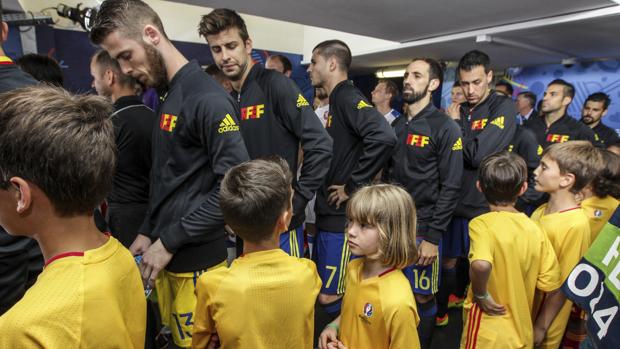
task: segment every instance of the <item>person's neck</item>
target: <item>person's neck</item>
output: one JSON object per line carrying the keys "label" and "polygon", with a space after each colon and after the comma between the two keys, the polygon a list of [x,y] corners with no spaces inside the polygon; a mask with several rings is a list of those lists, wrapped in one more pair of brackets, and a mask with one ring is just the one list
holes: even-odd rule
{"label": "person's neck", "polygon": [[548,128],[550,126],[561,118],[566,114],[566,110],[565,108],[561,108],[558,110],[546,113],[544,117],[545,117],[545,121]]}
{"label": "person's neck", "polygon": [[271,250],[279,248],[279,234],[274,233],[271,239],[265,240],[258,242],[252,242],[244,240],[243,250],[244,254],[263,251]]}
{"label": "person's neck", "polygon": [[381,103],[376,105],[376,109],[383,115],[387,114],[387,113],[391,112],[392,109],[388,100],[388,102]]}
{"label": "person's neck", "polygon": [[528,108],[530,109],[524,110],[519,111],[519,114],[524,117],[529,115],[532,112],[533,108]]}
{"label": "person's neck", "polygon": [[6,56],[5,52],[4,51],[0,45],[0,56]]}
{"label": "person's neck", "polygon": [[409,119],[411,119],[415,117],[430,103],[431,99],[431,94],[427,92],[427,95],[423,98],[415,103],[408,105],[408,115]]}
{"label": "person's neck", "polygon": [[592,188],[589,184],[587,187],[583,189],[581,193],[584,201],[585,200],[588,199],[594,196],[595,196],[594,191],[593,193]]}
{"label": "person's neck", "polygon": [[324,107],[329,105],[329,99],[324,99],[326,100],[321,100],[319,106],[320,107]]}
{"label": "person's neck", "polygon": [[169,82],[170,82],[179,70],[189,62],[177,48],[169,42],[167,41],[161,44],[165,46],[166,49],[160,51],[165,63],[167,78]]}
{"label": "person's neck", "polygon": [[236,92],[240,92],[246,80],[249,73],[254,65],[254,63],[251,58],[252,57],[248,57],[248,63],[246,67],[246,69],[243,73],[240,79],[235,81],[231,81],[233,88]]}
{"label": "person's neck", "polygon": [[575,196],[576,195],[566,189],[562,189],[555,192],[551,193],[549,199],[547,207],[545,211],[546,214],[550,214],[574,208],[578,206]]}
{"label": "person's neck", "polygon": [[487,89],[484,95],[480,100],[480,101],[475,104],[469,104],[469,108],[471,109],[475,109],[478,105],[482,104],[491,94],[491,90],[487,88]]}
{"label": "person's neck", "polygon": [[601,121],[600,118],[599,120],[588,125],[586,126],[588,126],[592,129],[599,125]]}
{"label": "person's neck", "polygon": [[364,262],[362,270],[362,279],[366,279],[380,275],[386,271],[393,268],[392,267],[384,265],[380,260],[376,259],[371,259],[364,256]]}
{"label": "person's neck", "polygon": [[514,207],[515,202],[510,205],[499,205],[489,204],[490,211],[497,212],[509,212],[516,213],[520,212]]}
{"label": "person's neck", "polygon": [[61,218],[55,216],[44,218],[39,221],[39,228],[35,228],[37,232],[30,236],[37,241],[41,249],[43,256],[46,261],[53,257],[63,253],[72,252],[82,252],[100,247],[107,242],[108,238],[98,230],[95,224],[93,216],[76,216],[68,218]]}
{"label": "person's neck", "polygon": [[324,83],[324,86],[322,86],[325,90],[328,96],[330,96],[332,92],[339,83],[348,79],[348,76],[345,74],[340,72],[336,72],[330,79]]}
{"label": "person's neck", "polygon": [[113,90],[111,95],[110,98],[112,103],[116,103],[117,100],[122,97],[130,96],[135,95],[135,91],[131,88],[125,87],[120,87],[117,89]]}

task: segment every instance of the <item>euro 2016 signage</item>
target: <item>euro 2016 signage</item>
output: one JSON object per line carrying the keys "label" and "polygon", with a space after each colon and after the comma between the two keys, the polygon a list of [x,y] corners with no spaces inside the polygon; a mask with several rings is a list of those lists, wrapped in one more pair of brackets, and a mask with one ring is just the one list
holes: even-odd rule
{"label": "euro 2016 signage", "polygon": [[588,314],[587,325],[588,337],[599,348],[603,349],[620,348],[620,318],[619,314],[620,294],[620,208],[618,208],[580,262],[573,270],[562,287],[562,291]]}

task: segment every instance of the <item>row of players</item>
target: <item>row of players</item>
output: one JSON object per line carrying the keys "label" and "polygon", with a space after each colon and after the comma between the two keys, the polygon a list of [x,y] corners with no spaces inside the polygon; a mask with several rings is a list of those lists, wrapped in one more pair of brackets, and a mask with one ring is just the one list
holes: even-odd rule
{"label": "row of players", "polygon": [[[209,80],[204,77],[195,63],[188,63],[167,39],[160,20],[148,5],[138,1],[105,1],[90,36],[116,59],[124,71],[149,86],[167,87],[168,92],[160,109],[162,117],[153,145],[153,167],[149,213],[140,235],[131,247],[132,253],[144,255],[141,270],[144,282],[157,287],[164,323],[171,327],[176,345],[189,346],[195,304],[194,281],[204,270],[221,265],[224,237],[217,211],[217,183],[227,169],[247,159],[277,154],[283,157],[291,169],[296,169],[298,143],[304,149],[304,158],[299,180],[293,180],[293,221],[281,238],[281,246],[290,253],[301,250],[303,208],[317,190],[317,225],[319,229],[315,258],[323,283],[319,300],[332,314],[338,314],[350,253],[345,234],[345,204],[350,194],[369,181],[388,163],[384,175],[387,180],[400,183],[416,201],[420,234],[415,268],[409,268],[422,319],[434,319],[434,298],[440,279],[439,250],[452,251],[444,266],[467,254],[467,220],[488,211],[489,207],[475,187],[478,169],[485,156],[510,147],[516,128],[514,108],[487,89],[492,77],[487,56],[477,51],[466,55],[459,66],[461,85],[470,87],[459,126],[432,106],[430,95],[441,84],[442,68],[432,59],[415,59],[408,68],[403,92],[412,118],[395,123],[396,134],[356,88],[346,80],[352,56],[345,43],[335,40],[322,43],[315,48],[309,71],[313,85],[324,88],[330,94],[330,112],[325,131],[311,111],[307,102],[291,81],[251,63],[251,42],[242,19],[231,10],[216,10],[203,18],[199,29],[207,40],[217,64],[231,79],[242,111]],[[559,92],[549,92],[564,105],[571,98],[560,83]]]}

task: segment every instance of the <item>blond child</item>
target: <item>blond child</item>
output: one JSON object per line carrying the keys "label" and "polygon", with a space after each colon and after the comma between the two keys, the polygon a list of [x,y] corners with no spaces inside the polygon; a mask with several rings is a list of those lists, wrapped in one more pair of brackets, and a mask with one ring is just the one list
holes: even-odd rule
{"label": "blond child", "polygon": [[410,283],[400,269],[417,261],[416,236],[416,216],[415,207],[410,195],[403,189],[394,185],[381,184],[362,188],[354,194],[347,206],[348,225],[346,229],[347,243],[353,254],[360,257],[349,262],[348,267],[341,315],[327,326],[320,335],[319,348],[323,349],[332,348],[378,349],[387,348],[420,348],[417,327],[419,320]]}

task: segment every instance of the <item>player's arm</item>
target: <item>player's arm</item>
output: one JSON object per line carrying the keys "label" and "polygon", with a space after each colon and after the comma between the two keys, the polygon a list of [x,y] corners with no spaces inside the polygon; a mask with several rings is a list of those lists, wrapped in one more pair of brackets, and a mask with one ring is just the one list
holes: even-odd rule
{"label": "player's arm", "polygon": [[200,277],[197,283],[195,292],[197,301],[194,313],[194,321],[192,337],[192,348],[207,348],[207,347],[216,331],[214,321],[212,317],[212,306],[210,296],[209,287],[206,282],[204,277]]}
{"label": "player's arm", "polygon": [[443,234],[447,229],[449,223],[454,210],[459,200],[460,190],[462,182],[463,162],[462,141],[461,132],[457,125],[452,122],[447,122],[442,127],[439,133],[438,165],[440,186],[438,197],[433,210],[433,216],[429,226],[429,230],[425,240],[437,245]]}
{"label": "player's arm", "polygon": [[205,237],[224,230],[223,216],[219,207],[219,192],[221,181],[226,171],[232,167],[249,160],[249,157],[239,130],[229,130],[221,133],[217,130],[222,119],[229,115],[235,120],[235,124],[238,125],[236,108],[226,99],[212,98],[203,102],[196,108],[202,115],[197,116],[195,128],[206,153],[210,160],[212,169],[217,181],[207,198],[196,210],[186,213],[172,228],[162,232],[160,239],[164,246],[169,252],[174,253],[181,247],[193,240],[200,239],[204,240]]}
{"label": "player's arm", "polygon": [[382,169],[390,157],[397,140],[394,131],[390,125],[380,113],[375,108],[368,105],[361,105],[358,100],[351,99],[345,115],[345,122],[349,124],[357,135],[362,139],[363,145],[363,152],[349,179],[345,185],[344,190],[349,196],[362,185],[371,182],[376,174]]}
{"label": "player's arm", "polygon": [[284,125],[290,132],[294,134],[300,142],[303,150],[303,159],[300,176],[294,189],[293,204],[293,210],[294,216],[303,217],[307,204],[312,198],[321,184],[330,167],[332,155],[333,141],[294,82],[282,75],[274,75],[271,86],[271,96],[275,97],[276,107]]}
{"label": "player's arm", "polygon": [[566,300],[566,297],[559,289],[546,294],[545,300],[534,324],[534,338],[535,346],[539,346],[543,341],[546,335],[548,329],[563,306]]}
{"label": "player's arm", "polygon": [[389,348],[397,349],[403,348],[420,349],[420,343],[417,330],[419,320],[414,309],[407,305],[403,304],[397,309],[389,320]]}
{"label": "player's arm", "polygon": [[329,344],[329,343],[338,342],[338,337],[340,325],[341,315],[338,316],[338,317],[327,325],[321,333],[319,339],[319,349],[327,349]]}
{"label": "player's arm", "polygon": [[475,168],[478,168],[485,157],[506,148],[509,144],[513,137],[516,129],[516,120],[515,116],[517,112],[513,103],[508,100],[500,104],[490,110],[489,118],[485,127],[479,134],[472,138],[464,140],[463,156],[466,163]]}
{"label": "player's arm", "polygon": [[475,219],[470,222],[469,228],[470,232],[470,252],[469,256],[470,264],[470,276],[473,295],[473,300],[483,311],[489,315],[503,315],[505,312],[505,307],[496,303],[488,292],[487,286],[493,265],[493,249],[490,243],[489,228],[481,219]]}

